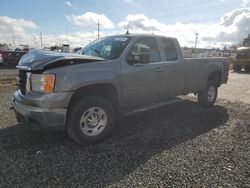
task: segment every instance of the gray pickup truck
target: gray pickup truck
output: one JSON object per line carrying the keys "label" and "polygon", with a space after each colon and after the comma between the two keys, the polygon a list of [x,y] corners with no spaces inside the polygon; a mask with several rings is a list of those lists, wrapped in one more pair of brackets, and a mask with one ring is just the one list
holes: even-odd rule
{"label": "gray pickup truck", "polygon": [[68,54],[37,50],[32,51],[22,57],[17,67],[19,70],[19,87],[12,99],[18,122],[22,122],[31,127],[39,127],[46,128],[59,127],[64,128],[72,139],[79,143],[87,142],[91,143],[99,141],[105,138],[110,134],[114,127],[116,122],[122,117],[151,107],[163,104],[177,96],[192,93],[198,94],[198,102],[204,106],[212,106],[217,98],[217,88],[222,84],[227,82],[228,76],[228,64],[227,59],[219,58],[184,59],[178,41],[174,38],[152,35],[133,34],[110,36],[96,40],[80,50],[77,54]]}

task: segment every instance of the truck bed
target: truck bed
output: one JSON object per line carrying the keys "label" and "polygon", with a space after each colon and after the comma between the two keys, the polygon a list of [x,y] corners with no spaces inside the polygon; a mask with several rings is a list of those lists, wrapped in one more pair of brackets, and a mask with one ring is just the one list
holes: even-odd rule
{"label": "truck bed", "polygon": [[[220,72],[221,76],[221,82],[224,83],[227,81],[228,70],[229,60],[226,58],[218,57],[214,57],[216,58],[186,58],[184,59],[186,67],[186,77],[185,92],[187,93],[191,93],[198,92],[203,89],[206,83],[207,79],[204,79],[204,77],[209,77],[208,73],[218,70]],[[219,70],[218,68],[218,67],[223,67]]]}

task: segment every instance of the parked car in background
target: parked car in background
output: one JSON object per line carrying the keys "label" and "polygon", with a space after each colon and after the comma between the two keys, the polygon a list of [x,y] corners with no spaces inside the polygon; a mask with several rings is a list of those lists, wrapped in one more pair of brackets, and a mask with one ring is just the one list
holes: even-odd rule
{"label": "parked car in background", "polygon": [[237,49],[237,51],[236,58],[232,60],[233,64],[233,70],[236,71],[241,71],[242,67],[243,68],[247,71],[250,71],[250,47],[241,47]]}
{"label": "parked car in background", "polygon": [[184,59],[182,52],[177,39],[153,35],[131,34],[106,37],[96,40],[80,50],[77,54],[61,53],[37,50],[31,52],[22,57],[17,67],[19,70],[19,89],[14,93],[13,100],[13,105],[17,116],[17,120],[31,126],[46,128],[51,127],[58,127],[66,129],[70,137],[75,141],[79,143],[87,142],[91,143],[99,141],[111,134],[116,122],[124,116],[139,112],[143,109],[148,109],[159,106],[164,105],[169,102],[176,96],[190,93],[194,93],[198,95],[198,102],[203,106],[209,107],[213,105],[216,100],[218,92],[218,87],[222,84],[227,82],[228,76],[228,60],[225,58],[194,58]]}
{"label": "parked car in background", "polygon": [[0,54],[0,64],[2,64],[3,63],[2,54]]}
{"label": "parked car in background", "polygon": [[1,67],[8,68],[15,68],[22,56],[28,52],[28,51],[17,50],[15,51],[0,51],[0,55],[1,53],[3,64],[2,62]]}

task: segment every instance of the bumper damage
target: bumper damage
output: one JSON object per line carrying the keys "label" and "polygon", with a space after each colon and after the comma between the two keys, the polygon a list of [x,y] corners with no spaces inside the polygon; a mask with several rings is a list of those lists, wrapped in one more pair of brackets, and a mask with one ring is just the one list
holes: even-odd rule
{"label": "bumper damage", "polygon": [[67,110],[63,108],[58,108],[60,109],[54,108],[42,108],[33,106],[29,106],[22,104],[19,102],[13,97],[12,102],[16,116],[18,122],[26,124],[27,126],[28,127],[36,129],[50,128],[54,129],[62,129],[65,127]]}

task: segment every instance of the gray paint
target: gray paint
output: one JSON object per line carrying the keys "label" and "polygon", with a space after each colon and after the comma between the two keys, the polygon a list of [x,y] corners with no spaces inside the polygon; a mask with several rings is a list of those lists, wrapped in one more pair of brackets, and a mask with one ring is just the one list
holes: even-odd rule
{"label": "gray paint", "polygon": [[[177,49],[178,57],[178,61],[164,61],[163,48],[160,43],[162,36],[133,34],[132,38],[120,57],[114,60],[105,60],[98,58],[80,55],[46,52],[38,50],[30,53],[23,57],[19,63],[19,67],[24,67],[28,70],[33,71],[42,71],[46,73],[54,73],[56,76],[56,83],[54,93],[49,94],[37,93],[30,91],[24,97],[17,91],[14,95],[14,100],[23,105],[40,107],[44,109],[50,109],[67,108],[71,97],[75,90],[86,86],[98,84],[111,84],[116,88],[121,109],[124,114],[136,108],[152,104],[160,103],[178,95],[190,93],[195,93],[203,90],[206,84],[208,77],[212,72],[217,71],[221,72],[222,77],[221,84],[227,82],[228,70],[228,61],[224,58],[214,58],[184,59],[182,51],[177,40],[173,38],[168,38],[173,41]],[[149,36],[156,38],[161,54],[161,62],[145,64],[139,64],[129,65],[126,61],[126,57],[133,44],[140,38]],[[55,63],[59,60],[73,60],[80,59],[84,60],[84,64],[75,64],[44,70],[45,66]],[[92,63],[86,63],[88,59]]]}

